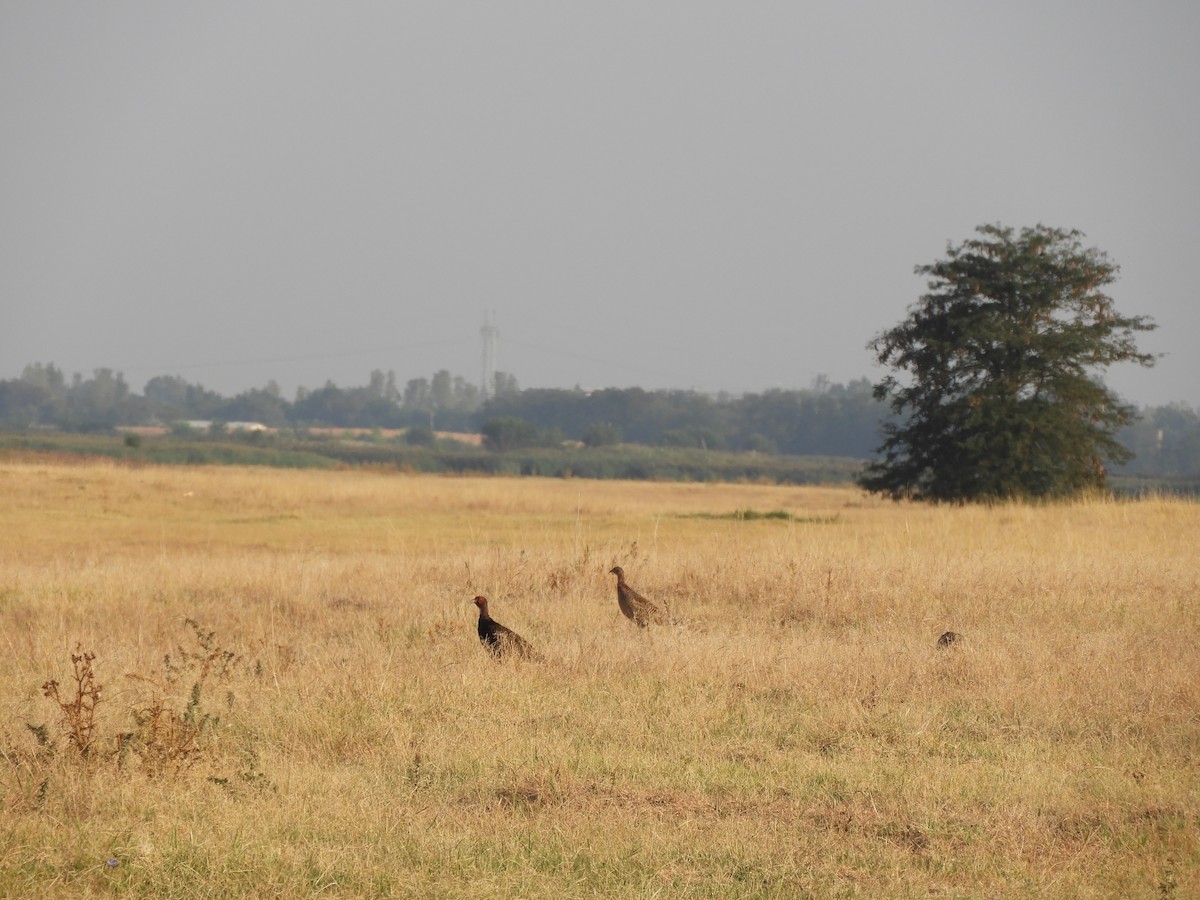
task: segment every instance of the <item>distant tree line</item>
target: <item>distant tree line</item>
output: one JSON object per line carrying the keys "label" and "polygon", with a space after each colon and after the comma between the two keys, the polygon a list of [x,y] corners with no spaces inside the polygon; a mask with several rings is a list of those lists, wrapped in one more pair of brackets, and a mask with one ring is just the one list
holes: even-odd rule
{"label": "distant tree line", "polygon": [[797,455],[868,457],[878,442],[878,425],[887,408],[873,397],[871,384],[864,378],[843,386],[820,381],[809,390],[771,390],[761,393],[732,396],[677,390],[648,391],[638,388],[593,390],[532,389],[502,394],[487,403],[486,416],[523,420],[543,428],[557,428],[564,436],[595,447],[620,442],[716,450],[751,451]]}
{"label": "distant tree line", "polygon": [[[415,378],[400,387],[393,372],[372,371],[365,386],[342,388],[330,382],[318,389],[299,388],[293,400],[288,401],[275,381],[228,398],[177,376],[157,376],[148,380],[141,395],[132,392],[121,373],[97,368],[90,379],[76,373],[69,381],[56,365],[37,363],[25,366],[21,378],[0,382],[0,428],[51,426],[71,431],[103,430],[122,425],[173,424],[185,421],[256,422],[275,428],[316,426],[353,428],[399,428],[418,426],[448,430],[476,430],[483,399],[477,386],[442,369],[430,378]],[[497,383],[516,390],[515,378],[498,373]]]}
{"label": "distant tree line", "polygon": [[[880,444],[880,424],[894,415],[865,378],[842,385],[819,379],[808,389],[777,389],[735,396],[678,390],[608,389],[520,389],[512,374],[498,373],[494,393],[485,400],[477,386],[445,370],[400,384],[392,372],[372,371],[366,385],[344,388],[329,382],[319,389],[301,389],[288,401],[274,382],[228,398],[177,376],[155,376],[137,394],[120,373],[98,368],[90,377],[67,375],[52,363],[27,365],[20,378],[0,381],[0,428],[15,430],[50,427],[74,432],[103,431],[119,426],[155,424],[170,426],[183,421],[256,422],[279,429],[332,428],[409,428],[416,441],[431,440],[433,430],[482,433],[487,447],[499,452],[576,441],[595,448],[622,443],[700,449],[869,459]],[[1140,418],[1119,432],[1119,439],[1137,455],[1121,471],[1155,476],[1200,475],[1200,414],[1184,404],[1139,409]]]}
{"label": "distant tree line", "polygon": [[182,421],[259,422],[270,427],[406,428],[483,433],[489,445],[499,450],[552,445],[569,439],[593,446],[630,443],[704,449],[809,455],[867,456],[878,441],[877,427],[885,408],[872,397],[872,385],[864,378],[844,386],[821,380],[809,390],[775,390],[736,397],[681,390],[607,389],[520,389],[513,375],[497,372],[495,389],[486,402],[477,386],[445,370],[400,385],[393,372],[373,371],[365,386],[341,387],[330,382],[318,389],[301,388],[290,402],[274,382],[229,398],[177,376],[156,376],[148,381],[140,395],[131,390],[121,373],[99,368],[88,379],[77,373],[69,379],[53,363],[27,365],[19,379],[0,381],[0,426],[16,429],[44,426],[82,432],[145,424],[171,425]]}

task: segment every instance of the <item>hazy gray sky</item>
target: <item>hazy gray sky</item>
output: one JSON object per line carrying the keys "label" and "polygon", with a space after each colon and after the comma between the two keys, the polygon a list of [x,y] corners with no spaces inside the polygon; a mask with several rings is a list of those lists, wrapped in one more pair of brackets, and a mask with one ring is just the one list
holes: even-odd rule
{"label": "hazy gray sky", "polygon": [[152,375],[175,374],[228,395],[276,379],[283,388],[364,385],[371,369],[394,370],[401,382],[442,368],[479,380],[484,310],[494,310],[501,337],[497,365],[527,387],[645,386],[740,392],[878,376],[865,343],[903,318],[924,287],[912,267],[933,260],[983,222],[1078,228],[1123,267],[1113,294],[1122,313],[1152,315],[1161,328],[1141,339],[1142,349],[1168,354],[1155,369],[1113,368],[1108,382],[1135,403],[1200,402],[1200,305],[1195,274],[1200,237],[1200,2],[1173,2],[651,2],[119,2],[0,2],[0,378],[17,377],[27,362],[54,362],[67,371],[121,370],[137,392]]}

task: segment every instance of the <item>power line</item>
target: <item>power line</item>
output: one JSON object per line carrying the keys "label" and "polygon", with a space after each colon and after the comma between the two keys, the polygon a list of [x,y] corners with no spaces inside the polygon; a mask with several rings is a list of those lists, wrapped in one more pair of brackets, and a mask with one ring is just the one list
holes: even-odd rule
{"label": "power line", "polygon": [[[608,368],[612,368],[614,364],[612,359],[584,354],[574,349],[566,350],[546,347],[525,341],[509,338],[507,343],[551,355],[599,364]],[[670,372],[665,370],[631,364],[622,360],[619,365],[620,370],[642,373],[641,374],[674,380],[685,383],[691,379],[677,372]]]}
{"label": "power line", "polygon": [[385,347],[363,348],[353,350],[268,357],[230,359],[205,362],[154,364],[142,364],[124,367],[120,370],[131,372],[151,370],[158,371],[169,369],[177,371],[300,362],[394,353],[410,350],[442,346],[461,345],[468,343],[468,339],[459,338],[443,340],[420,342]]}

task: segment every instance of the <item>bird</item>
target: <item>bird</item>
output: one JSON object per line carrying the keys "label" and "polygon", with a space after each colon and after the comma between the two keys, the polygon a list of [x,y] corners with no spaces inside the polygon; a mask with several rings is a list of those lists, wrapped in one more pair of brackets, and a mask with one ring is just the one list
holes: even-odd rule
{"label": "bird", "polygon": [[962,637],[958,633],[951,631],[945,631],[939,638],[937,642],[938,649],[948,647],[957,641]]}
{"label": "bird", "polygon": [[626,583],[624,570],[619,566],[614,566],[609,573],[617,576],[617,598],[621,613],[633,621],[640,627],[646,627],[649,623],[664,624],[668,621],[667,615],[664,610],[640,594]]}
{"label": "bird", "polygon": [[477,630],[480,641],[498,659],[509,653],[528,659],[536,659],[539,655],[532,645],[518,634],[490,617],[487,599],[481,595],[475,597],[473,602],[479,609],[479,616]]}

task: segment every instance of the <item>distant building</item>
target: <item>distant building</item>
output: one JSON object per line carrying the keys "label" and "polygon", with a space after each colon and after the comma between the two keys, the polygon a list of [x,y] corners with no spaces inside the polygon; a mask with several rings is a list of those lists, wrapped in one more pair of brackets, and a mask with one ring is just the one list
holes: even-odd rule
{"label": "distant building", "polygon": [[[223,423],[222,429],[227,432],[267,432],[271,430],[268,426],[258,422],[236,422]],[[178,424],[195,431],[210,431],[214,424],[214,420],[185,420]]]}

